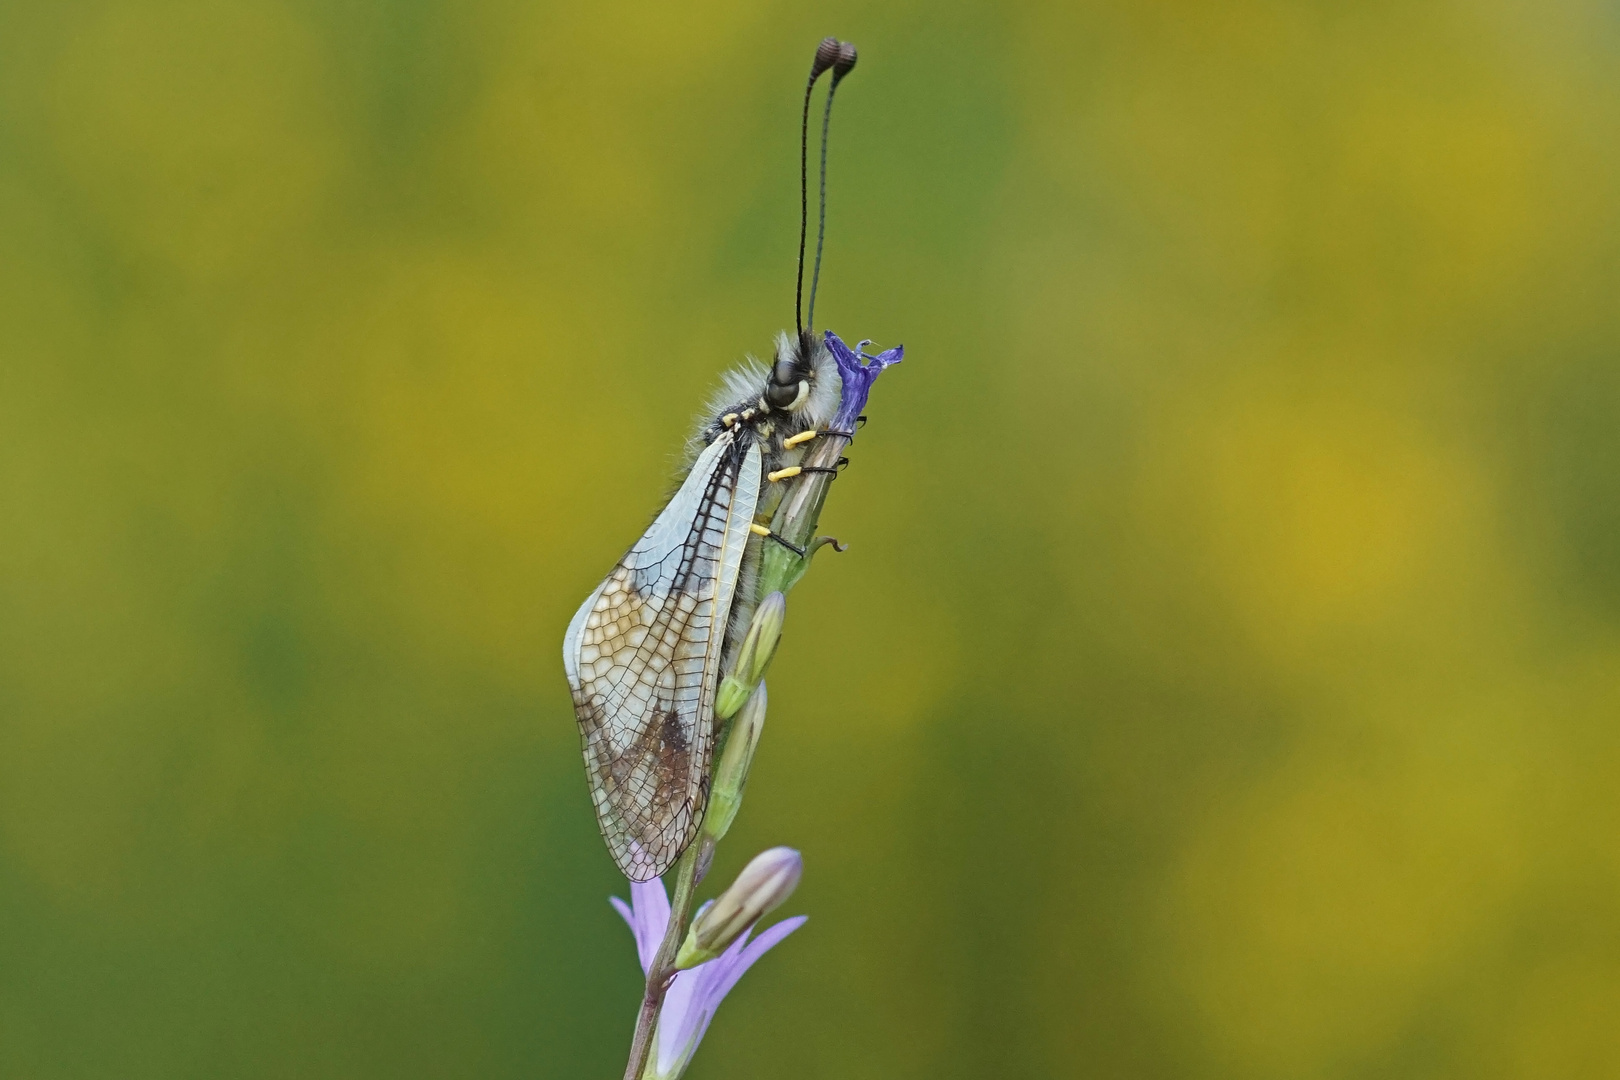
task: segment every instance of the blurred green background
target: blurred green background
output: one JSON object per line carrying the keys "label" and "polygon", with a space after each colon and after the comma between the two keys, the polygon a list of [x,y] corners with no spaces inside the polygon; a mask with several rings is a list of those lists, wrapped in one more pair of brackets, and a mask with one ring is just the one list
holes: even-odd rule
{"label": "blurred green background", "polygon": [[569,615],[660,504],[685,430],[720,371],[791,322],[798,94],[815,41],[834,32],[862,48],[837,118],[823,324],[909,353],[881,383],[823,524],[852,545],[796,590],[750,800],[716,864],[715,886],[767,844],[800,846],[809,869],[787,909],[812,921],[743,980],[698,1055],[694,1077],[1620,1077],[1620,8],[1601,2],[710,4],[290,0],[0,5],[0,1074],[9,1077],[609,1077],[621,1070],[639,984],[629,936],[605,901],[623,888],[593,826],[558,649]]}

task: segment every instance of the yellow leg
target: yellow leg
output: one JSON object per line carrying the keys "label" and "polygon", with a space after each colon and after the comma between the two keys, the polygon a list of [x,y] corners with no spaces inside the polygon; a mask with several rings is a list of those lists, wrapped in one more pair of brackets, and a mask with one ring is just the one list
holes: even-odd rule
{"label": "yellow leg", "polygon": [[802,470],[800,466],[793,466],[784,469],[768,473],[766,478],[773,483],[799,475]]}
{"label": "yellow leg", "polygon": [[770,529],[757,523],[751,523],[749,527],[751,532],[756,535],[764,537],[771,535]]}
{"label": "yellow leg", "polygon": [[812,429],[799,433],[783,441],[783,448],[791,448],[816,438],[822,432]]}

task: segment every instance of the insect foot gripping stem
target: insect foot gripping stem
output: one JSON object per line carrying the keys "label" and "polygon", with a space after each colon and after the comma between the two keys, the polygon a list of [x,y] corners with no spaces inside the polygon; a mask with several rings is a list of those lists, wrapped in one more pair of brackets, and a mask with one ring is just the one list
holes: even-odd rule
{"label": "insect foot gripping stem", "polygon": [[714,714],[717,719],[726,719],[736,713],[762,679],[776,650],[785,618],[785,596],[780,592],[772,592],[760,602],[754,613],[731,674],[723,679],[716,696]]}
{"label": "insect foot gripping stem", "polygon": [[788,541],[768,527],[754,522],[748,529],[755,535],[774,541],[803,560],[806,554],[805,549]]}

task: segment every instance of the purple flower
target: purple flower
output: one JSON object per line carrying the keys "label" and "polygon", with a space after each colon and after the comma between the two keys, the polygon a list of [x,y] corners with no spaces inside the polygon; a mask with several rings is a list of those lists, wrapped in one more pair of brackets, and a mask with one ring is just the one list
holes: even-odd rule
{"label": "purple flower", "polygon": [[[676,974],[665,995],[650,1060],[652,1075],[661,1080],[673,1080],[685,1070],[722,999],[756,960],[807,920],[802,915],[777,922],[751,941],[745,931],[717,958]],[[661,878],[642,883],[631,882],[631,905],[614,896],[609,900],[625,920],[635,936],[639,961],[645,975],[666,933],[671,908]]]}
{"label": "purple flower", "polygon": [[853,352],[832,330],[825,332],[825,341],[838,367],[842,380],[841,402],[830,427],[834,430],[850,431],[865,406],[871,385],[884,368],[901,361],[903,357],[903,345],[884,351],[874,357],[867,355],[863,350],[871,341],[861,341]]}

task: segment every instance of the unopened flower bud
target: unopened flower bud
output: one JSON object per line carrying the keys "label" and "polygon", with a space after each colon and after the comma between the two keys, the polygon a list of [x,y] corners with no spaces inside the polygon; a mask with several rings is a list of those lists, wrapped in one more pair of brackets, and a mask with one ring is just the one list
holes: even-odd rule
{"label": "unopened flower bud", "polygon": [[728,719],[746,702],[767,669],[778,645],[785,616],[785,598],[781,592],[773,592],[763,599],[755,610],[731,673],[722,679],[716,695],[714,714],[717,719]]}
{"label": "unopened flower bud", "polygon": [[752,688],[734,675],[726,675],[721,681],[716,694],[714,713],[716,719],[723,720],[733,715],[749,698]]}
{"label": "unopened flower bud", "polygon": [[722,839],[734,819],[742,799],[752,761],[762,729],[767,707],[766,684],[761,682],[734,718],[717,766],[714,771],[712,792],[703,823],[703,836],[714,841]]}
{"label": "unopened flower bud", "polygon": [[716,957],[758,920],[785,901],[795,889],[802,873],[802,857],[798,851],[784,846],[764,851],[746,866],[732,885],[694,920],[676,959],[676,968],[690,968]]}

